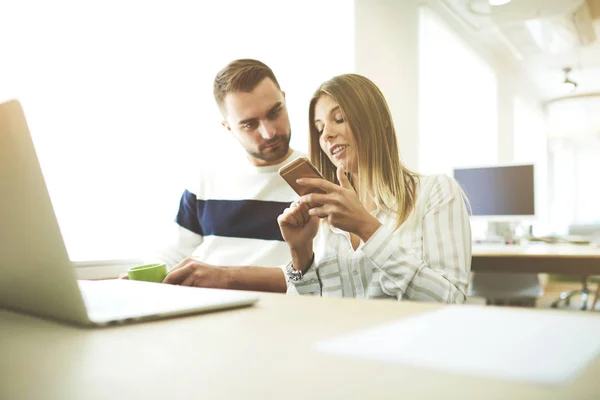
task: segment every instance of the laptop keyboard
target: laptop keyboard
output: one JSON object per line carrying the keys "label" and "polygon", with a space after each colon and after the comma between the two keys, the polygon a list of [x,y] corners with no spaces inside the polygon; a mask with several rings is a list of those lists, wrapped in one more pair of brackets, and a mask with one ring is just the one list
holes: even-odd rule
{"label": "laptop keyboard", "polygon": [[248,303],[248,299],[254,295],[247,292],[236,292],[224,290],[192,288],[163,284],[123,280],[105,280],[101,281],[78,281],[90,319],[96,322],[101,321],[114,321],[134,319],[150,316],[176,314],[186,310],[204,310],[227,308],[239,304]]}
{"label": "laptop keyboard", "polygon": [[157,294],[156,288],[149,287],[146,285],[136,285],[133,289],[130,284],[124,285],[117,281],[78,281],[87,309],[94,312],[110,310],[111,311],[118,310],[125,313],[129,310],[135,311],[143,308],[160,306],[164,299],[164,291],[159,289]]}

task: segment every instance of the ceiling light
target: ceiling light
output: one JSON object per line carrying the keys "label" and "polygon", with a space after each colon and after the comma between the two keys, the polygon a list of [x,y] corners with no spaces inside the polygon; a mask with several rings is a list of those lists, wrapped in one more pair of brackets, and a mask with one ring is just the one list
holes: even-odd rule
{"label": "ceiling light", "polygon": [[563,83],[563,88],[564,86],[565,91],[570,92],[575,90],[576,86],[577,85],[573,82],[566,79]]}
{"label": "ceiling light", "polygon": [[500,6],[508,4],[512,0],[489,0],[489,4],[492,6]]}
{"label": "ceiling light", "polygon": [[565,74],[565,78],[562,84],[563,87],[566,92],[570,92],[574,91],[577,87],[577,83],[569,79],[568,75],[571,71],[571,67],[566,67],[562,69]]}

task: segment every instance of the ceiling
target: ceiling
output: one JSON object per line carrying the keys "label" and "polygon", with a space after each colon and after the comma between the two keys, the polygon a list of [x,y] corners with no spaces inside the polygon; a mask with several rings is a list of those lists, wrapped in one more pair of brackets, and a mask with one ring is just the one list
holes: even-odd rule
{"label": "ceiling", "polygon": [[[490,6],[488,0],[438,0],[471,33],[473,38],[495,51],[504,55],[509,54],[516,61],[530,81],[538,88],[543,102],[569,95],[596,92],[600,92],[600,0],[513,0],[505,6],[494,7]],[[561,84],[564,79],[563,67],[572,67],[569,78],[579,84],[575,92],[566,92]],[[532,25],[545,29],[538,31],[537,41],[532,31]],[[583,39],[576,33],[584,31]],[[579,23],[572,23],[575,18]],[[591,43],[581,44],[587,41]]]}

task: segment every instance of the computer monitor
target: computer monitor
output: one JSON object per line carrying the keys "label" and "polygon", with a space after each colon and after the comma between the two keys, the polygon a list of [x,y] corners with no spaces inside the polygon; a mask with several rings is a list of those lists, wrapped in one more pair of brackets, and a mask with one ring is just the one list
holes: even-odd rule
{"label": "computer monitor", "polygon": [[472,216],[490,221],[519,221],[535,219],[535,188],[534,165],[528,164],[526,165],[500,165],[483,167],[455,168],[453,172],[454,178],[460,183],[468,198],[472,209]]}

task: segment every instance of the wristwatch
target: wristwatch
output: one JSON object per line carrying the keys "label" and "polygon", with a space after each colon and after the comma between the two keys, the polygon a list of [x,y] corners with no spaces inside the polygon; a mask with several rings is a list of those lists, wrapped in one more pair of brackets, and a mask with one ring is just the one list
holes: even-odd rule
{"label": "wristwatch", "polygon": [[[291,260],[287,265],[285,271],[288,277],[288,281],[291,282],[296,283],[301,281],[303,277],[304,273],[304,271],[298,270],[293,267],[293,264]],[[312,265],[314,261],[314,252],[308,267],[306,270],[308,270]]]}

